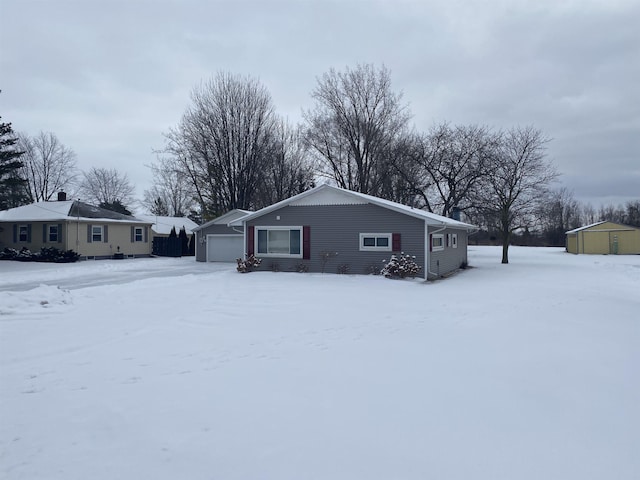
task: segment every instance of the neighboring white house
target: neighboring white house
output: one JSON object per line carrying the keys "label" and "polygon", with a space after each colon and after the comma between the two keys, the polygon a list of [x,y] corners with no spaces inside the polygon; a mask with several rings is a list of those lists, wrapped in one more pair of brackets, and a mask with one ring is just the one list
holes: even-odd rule
{"label": "neighboring white house", "polygon": [[187,235],[190,239],[193,234],[194,229],[198,227],[197,223],[187,217],[177,217],[163,216],[143,214],[136,217],[151,223],[152,236],[168,237],[172,228],[175,228],[176,234],[179,234],[180,230],[184,227]]}

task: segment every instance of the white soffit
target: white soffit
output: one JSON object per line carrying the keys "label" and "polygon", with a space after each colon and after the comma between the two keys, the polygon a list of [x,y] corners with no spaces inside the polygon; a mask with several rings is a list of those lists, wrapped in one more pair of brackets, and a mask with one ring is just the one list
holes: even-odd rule
{"label": "white soffit", "polygon": [[329,189],[321,189],[311,194],[290,203],[291,206],[301,206],[324,205],[345,205],[364,204],[369,203],[364,199],[362,199],[348,193],[339,190]]}

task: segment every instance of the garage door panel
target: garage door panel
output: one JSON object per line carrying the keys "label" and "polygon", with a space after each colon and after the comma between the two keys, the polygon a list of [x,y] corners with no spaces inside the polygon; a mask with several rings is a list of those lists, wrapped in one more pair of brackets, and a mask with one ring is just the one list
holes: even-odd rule
{"label": "garage door panel", "polygon": [[216,262],[235,262],[236,259],[243,256],[243,235],[207,235],[207,261]]}

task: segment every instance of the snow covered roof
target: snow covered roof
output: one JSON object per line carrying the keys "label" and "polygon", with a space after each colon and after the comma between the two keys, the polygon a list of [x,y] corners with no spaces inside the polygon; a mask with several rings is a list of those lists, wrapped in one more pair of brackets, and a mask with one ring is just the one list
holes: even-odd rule
{"label": "snow covered roof", "polygon": [[194,230],[198,227],[197,223],[187,217],[174,217],[166,216],[148,215],[138,215],[139,218],[152,223],[152,231],[160,235],[169,235],[173,226],[175,229],[177,234],[184,227],[188,235],[192,234]]}
{"label": "snow covered roof", "polygon": [[15,222],[86,220],[94,220],[98,219],[112,223],[113,222],[140,223],[145,224],[151,223],[132,216],[126,215],[90,205],[76,200],[70,200],[66,201],[43,201],[2,211],[0,211],[0,221]]}
{"label": "snow covered roof", "polygon": [[214,219],[199,226],[193,230],[194,232],[202,229],[212,225],[228,225],[232,223],[237,225],[241,225],[240,223],[236,223],[242,218],[254,212],[248,210],[238,209],[234,209]]}
{"label": "snow covered roof", "polygon": [[232,222],[231,225],[239,225],[246,221],[251,220],[288,205],[338,205],[361,204],[372,204],[414,217],[422,219],[429,225],[444,226],[472,231],[477,230],[476,226],[439,215],[373,196],[345,189],[327,184],[324,184],[264,208]]}
{"label": "snow covered roof", "polygon": [[[605,221],[600,221],[594,223],[565,232],[565,234],[572,234],[589,229],[602,224],[609,223],[616,225],[618,228],[614,229],[617,230],[632,230],[636,228],[636,227],[629,226],[621,224],[615,222]],[[606,229],[610,230],[614,231],[611,229]]]}

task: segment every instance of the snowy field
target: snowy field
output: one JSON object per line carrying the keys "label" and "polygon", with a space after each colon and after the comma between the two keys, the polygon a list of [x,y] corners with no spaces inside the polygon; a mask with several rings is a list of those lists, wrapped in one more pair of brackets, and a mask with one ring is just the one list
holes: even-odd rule
{"label": "snowy field", "polygon": [[[493,479],[630,480],[640,478],[640,256],[572,256],[559,249],[511,248],[510,265],[500,265],[500,248],[470,247],[470,269],[440,282],[394,281],[379,277],[259,272],[240,275],[231,266],[170,278],[140,278],[133,275],[159,259],[56,265],[0,263],[0,479],[112,480],[117,479],[271,479],[275,480],[356,479]],[[117,268],[123,276],[107,285],[56,287],[73,276],[99,273]],[[27,291],[13,291],[11,284],[45,284]],[[178,268],[195,261],[191,259],[172,260]]]}

